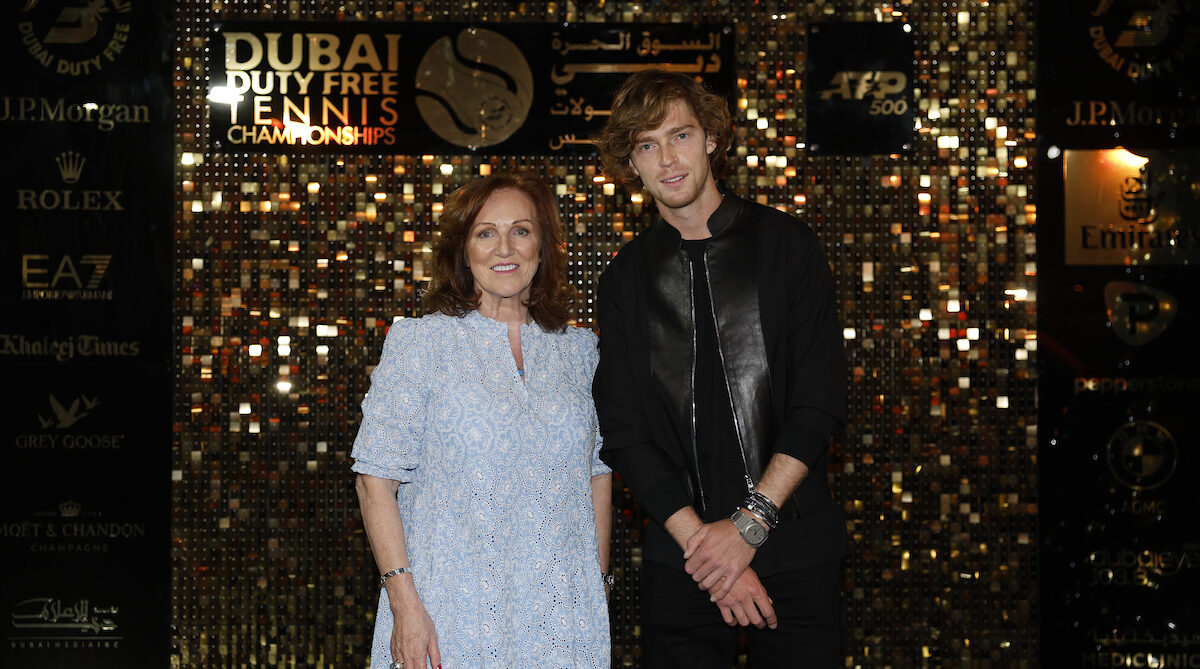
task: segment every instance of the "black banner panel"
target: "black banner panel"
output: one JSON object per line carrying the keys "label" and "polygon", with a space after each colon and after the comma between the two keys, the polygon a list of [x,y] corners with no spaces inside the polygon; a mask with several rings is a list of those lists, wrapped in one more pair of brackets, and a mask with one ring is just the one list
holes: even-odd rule
{"label": "black banner panel", "polygon": [[1039,4],[1040,30],[1040,127],[1068,145],[1093,145],[1114,142],[1130,146],[1148,147],[1200,142],[1200,78],[1195,74],[1200,64],[1200,3],[1195,0],[1062,0]]}
{"label": "black banner panel", "polygon": [[809,25],[805,96],[808,151],[817,154],[889,154],[907,152],[912,148],[914,129],[913,60],[914,46],[910,24],[893,23],[817,23]]}
{"label": "black banner panel", "polygon": [[1042,152],[1039,161],[1041,197],[1038,248],[1039,348],[1039,497],[1042,666],[1105,667],[1200,667],[1200,493],[1200,431],[1194,414],[1200,401],[1200,355],[1194,343],[1200,324],[1196,262],[1200,262],[1200,136],[1195,69],[1200,30],[1197,2],[1047,2],[1041,9]]}
{"label": "black banner panel", "polygon": [[631,72],[654,67],[695,75],[721,94],[733,93],[734,38],[731,25],[652,24],[627,26],[536,24],[381,23],[367,24],[323,23],[223,22],[212,35],[210,100],[212,149],[226,152],[443,153],[461,152],[550,154],[591,150],[590,137],[606,123],[612,92]]}
{"label": "black banner panel", "polygon": [[7,576],[0,588],[0,610],[5,610],[0,667],[93,667],[164,666],[169,660],[170,363],[172,191],[171,20],[164,4],[131,0],[101,0],[85,3],[9,3],[3,11],[5,62],[10,74],[1,85],[0,134],[9,158],[2,163],[6,230],[0,241],[0,364],[6,419],[0,426],[5,465],[0,480],[7,494],[0,525]]}

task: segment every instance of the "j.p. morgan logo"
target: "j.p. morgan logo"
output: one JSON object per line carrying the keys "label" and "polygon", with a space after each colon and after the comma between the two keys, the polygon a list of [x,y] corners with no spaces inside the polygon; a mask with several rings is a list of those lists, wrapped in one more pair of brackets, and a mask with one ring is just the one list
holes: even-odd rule
{"label": "j.p. morgan logo", "polygon": [[1200,36],[1200,26],[1197,22],[1200,5],[1196,0],[1097,0],[1086,21],[1093,55],[1114,72],[1130,80],[1149,80],[1165,78],[1187,78],[1194,67],[1189,60],[1194,58],[1196,41]]}
{"label": "j.p. morgan logo", "polygon": [[1152,421],[1134,421],[1123,425],[1114,432],[1107,445],[1107,463],[1112,474],[1120,483],[1131,489],[1141,491],[1152,490],[1165,484],[1173,475],[1177,467],[1178,449],[1174,438],[1166,428]]}
{"label": "j.p. morgan logo", "polygon": [[438,136],[453,144],[471,148],[495,145],[507,139],[523,125],[532,104],[534,89],[532,72],[521,50],[504,36],[489,30],[468,29],[460,32],[453,42],[450,37],[442,37],[430,47],[419,65],[416,80],[416,104],[423,119]]}
{"label": "j.p. morgan logo", "polygon": [[903,95],[908,87],[908,76],[902,71],[841,71],[836,73],[826,88],[819,91],[820,100],[828,100],[835,98],[850,101],[868,101],[870,115],[901,115],[907,112],[909,106]]}
{"label": "j.p. morgan logo", "polygon": [[23,96],[15,97],[5,96],[0,99],[0,121],[77,124],[82,125],[94,125],[103,132],[111,131],[119,125],[148,125],[150,121],[149,105],[103,104],[92,102],[69,102],[64,98],[48,98]]}
{"label": "j.p. morgan logo", "polygon": [[22,254],[21,259],[21,281],[23,298],[29,300],[94,300],[107,301],[113,299],[113,290],[104,287],[104,280],[113,256],[109,254],[66,254],[53,256],[49,254]]}
{"label": "j.p. morgan logo", "polygon": [[131,35],[131,25],[128,20],[133,10],[132,3],[127,0],[78,0],[63,2],[29,0],[17,27],[20,41],[31,58],[47,70],[56,74],[74,77],[94,75],[118,59],[125,50]]}
{"label": "j.p. morgan logo", "polygon": [[1113,281],[1106,285],[1104,293],[1108,318],[1113,332],[1121,341],[1134,346],[1144,345],[1161,335],[1173,321],[1179,309],[1177,299],[1166,291],[1147,285],[1123,281]]}
{"label": "j.p. morgan logo", "polygon": [[53,159],[64,187],[58,188],[16,188],[16,209],[23,211],[109,212],[124,211],[123,190],[78,188],[73,187],[80,181],[87,163],[87,158],[76,151],[64,151]]}

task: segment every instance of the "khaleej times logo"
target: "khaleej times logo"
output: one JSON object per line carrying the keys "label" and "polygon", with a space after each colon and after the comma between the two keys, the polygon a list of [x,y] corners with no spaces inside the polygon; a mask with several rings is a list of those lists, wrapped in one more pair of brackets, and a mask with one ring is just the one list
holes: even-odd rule
{"label": "khaleej times logo", "polygon": [[1114,281],[1107,284],[1104,291],[1107,315],[1113,332],[1121,341],[1134,346],[1144,345],[1161,335],[1173,321],[1179,309],[1177,299],[1168,292],[1151,286],[1123,281]]}
{"label": "khaleej times logo", "polygon": [[117,60],[124,51],[131,37],[131,25],[128,19],[132,14],[133,6],[129,0],[77,0],[64,2],[41,0],[26,0],[17,27],[21,44],[30,57],[46,69],[57,74],[76,77],[93,75]]}
{"label": "khaleej times logo", "polygon": [[835,74],[826,88],[819,91],[820,100],[830,100],[836,97],[848,101],[860,102],[869,100],[868,114],[873,115],[902,115],[908,111],[908,103],[902,95],[908,87],[908,76],[903,72],[897,71],[875,70],[873,71],[840,71]]}
{"label": "khaleej times logo", "polygon": [[1106,452],[1107,463],[1112,474],[1120,483],[1134,490],[1142,491],[1155,489],[1166,483],[1174,473],[1177,466],[1178,450],[1174,437],[1165,427],[1152,421],[1133,421],[1123,425],[1112,434],[1108,442]]}
{"label": "khaleej times logo", "polygon": [[534,88],[532,73],[528,63],[518,47],[502,35],[485,29],[463,29],[454,40],[447,36],[436,41],[425,54],[418,67],[415,81],[417,109],[426,123],[442,140],[473,149],[497,144],[507,139],[524,124],[532,104]]}

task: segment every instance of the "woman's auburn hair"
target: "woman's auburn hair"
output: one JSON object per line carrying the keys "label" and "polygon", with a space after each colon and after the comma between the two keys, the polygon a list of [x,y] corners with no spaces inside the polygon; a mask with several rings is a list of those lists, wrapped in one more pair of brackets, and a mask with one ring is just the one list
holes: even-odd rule
{"label": "woman's auburn hair", "polygon": [[452,316],[462,317],[480,305],[480,294],[467,261],[467,243],[478,213],[493,194],[503,190],[512,190],[524,194],[533,204],[536,218],[535,225],[540,237],[539,266],[534,276],[526,305],[533,320],[548,331],[564,331],[574,311],[576,289],[566,281],[567,258],[563,241],[562,222],[556,199],[545,181],[534,175],[522,172],[501,172],[475,180],[457,189],[446,200],[438,223],[439,235],[433,243],[433,270],[430,284],[421,299],[426,313],[440,312]]}
{"label": "woman's auburn hair", "polygon": [[727,167],[727,153],[732,143],[731,115],[725,99],[713,93],[692,77],[659,69],[648,69],[636,73],[628,78],[614,96],[609,120],[604,129],[594,138],[605,174],[631,191],[640,188],[641,181],[630,165],[630,157],[637,140],[637,135],[660,125],[669,113],[672,103],[680,101],[687,105],[696,116],[707,137],[717,145],[709,156],[710,169],[715,179],[723,178]]}

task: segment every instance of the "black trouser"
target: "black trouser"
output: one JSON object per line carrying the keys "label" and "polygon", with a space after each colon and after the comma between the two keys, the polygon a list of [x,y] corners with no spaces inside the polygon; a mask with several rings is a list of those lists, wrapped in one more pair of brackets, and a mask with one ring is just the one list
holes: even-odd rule
{"label": "black trouser", "polygon": [[[837,560],[808,568],[776,574],[761,579],[778,617],[777,629],[746,627],[750,666],[756,669],[831,669],[840,665],[841,625],[841,562]],[[737,628],[726,625],[717,607],[685,572],[649,560],[642,562],[643,666],[647,669],[729,669],[733,662]]]}

